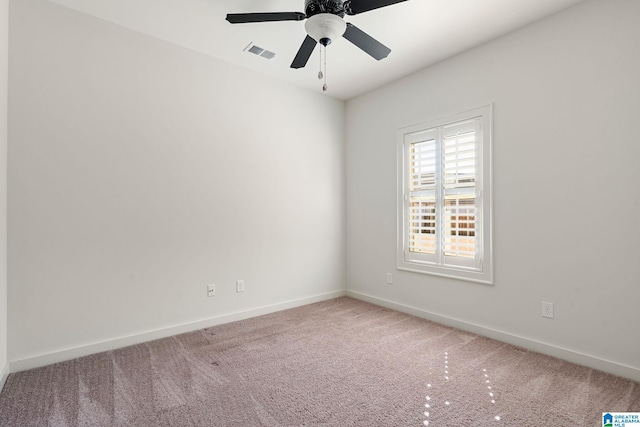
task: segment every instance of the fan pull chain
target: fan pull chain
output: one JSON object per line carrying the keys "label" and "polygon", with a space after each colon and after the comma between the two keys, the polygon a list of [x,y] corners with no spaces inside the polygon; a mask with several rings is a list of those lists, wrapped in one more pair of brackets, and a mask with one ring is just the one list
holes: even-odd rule
{"label": "fan pull chain", "polygon": [[[320,80],[324,79],[322,90],[326,92],[328,88],[326,82],[326,47],[321,44],[320,45],[320,70],[318,73],[318,79]],[[324,52],[324,63],[323,60],[323,50]]]}
{"label": "fan pull chain", "polygon": [[324,75],[322,69],[323,69],[322,64],[322,51],[323,47],[322,44],[320,44],[319,57],[320,62],[319,65],[318,79],[321,80],[323,79]]}
{"label": "fan pull chain", "polygon": [[327,83],[326,70],[327,54],[327,50],[325,45],[324,50],[324,81],[322,89],[323,89],[323,92],[326,92],[328,90]]}

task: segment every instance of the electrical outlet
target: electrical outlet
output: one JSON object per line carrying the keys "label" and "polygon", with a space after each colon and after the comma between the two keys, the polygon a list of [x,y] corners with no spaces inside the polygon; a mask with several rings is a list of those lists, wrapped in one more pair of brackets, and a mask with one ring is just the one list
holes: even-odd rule
{"label": "electrical outlet", "polygon": [[542,302],[542,317],[549,318],[554,318],[554,304],[550,302]]}
{"label": "electrical outlet", "polygon": [[207,296],[210,297],[215,296],[215,284],[211,284],[207,285]]}
{"label": "electrical outlet", "polygon": [[236,283],[236,290],[238,293],[243,292],[244,292],[245,288],[244,280],[237,280]]}
{"label": "electrical outlet", "polygon": [[392,273],[387,273],[387,284],[393,284],[393,278]]}

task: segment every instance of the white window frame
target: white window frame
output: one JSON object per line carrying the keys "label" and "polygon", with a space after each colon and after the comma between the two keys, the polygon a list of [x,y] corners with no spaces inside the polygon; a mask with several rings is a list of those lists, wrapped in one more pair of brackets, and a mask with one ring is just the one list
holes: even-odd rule
{"label": "white window frame", "polygon": [[[401,128],[397,132],[398,189],[397,194],[398,217],[397,256],[397,269],[453,278],[493,285],[492,226],[492,171],[491,167],[492,147],[492,105],[487,105],[473,110]],[[445,256],[444,248],[446,233],[445,217],[442,213],[445,208],[443,183],[439,180],[434,191],[436,203],[436,212],[440,213],[433,223],[438,236],[434,255],[409,251],[410,173],[410,156],[411,144],[423,141],[430,141],[434,138],[436,149],[437,174],[442,174],[442,137],[447,127],[457,125],[466,126],[466,122],[472,123],[475,130],[475,192],[474,197],[475,213],[474,220],[475,258]]]}

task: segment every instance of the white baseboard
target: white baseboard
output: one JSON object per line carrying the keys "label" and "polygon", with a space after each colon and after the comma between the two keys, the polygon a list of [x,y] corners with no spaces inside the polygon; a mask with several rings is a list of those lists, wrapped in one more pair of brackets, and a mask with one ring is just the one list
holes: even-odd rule
{"label": "white baseboard", "polygon": [[9,365],[7,362],[0,370],[0,392],[2,391],[8,377],[9,373]]}
{"label": "white baseboard", "polygon": [[201,329],[254,317],[340,297],[346,295],[346,291],[336,291],[328,293],[283,302],[266,306],[262,306],[242,311],[216,316],[210,318],[146,332],[114,339],[35,356],[23,359],[10,361],[8,368],[11,372],[17,372],[44,366],[85,356],[154,340]]}
{"label": "white baseboard", "polygon": [[593,356],[541,342],[524,337],[470,323],[457,319],[437,314],[421,309],[390,301],[362,293],[347,290],[347,296],[381,306],[429,320],[448,326],[497,340],[533,351],[551,356],[574,363],[640,382],[640,369],[615,362],[606,360]]}

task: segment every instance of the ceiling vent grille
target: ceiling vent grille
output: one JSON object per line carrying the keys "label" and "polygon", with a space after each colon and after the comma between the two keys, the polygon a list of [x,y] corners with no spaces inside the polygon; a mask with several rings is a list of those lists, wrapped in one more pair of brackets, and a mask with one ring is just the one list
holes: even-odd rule
{"label": "ceiling vent grille", "polygon": [[267,50],[255,45],[251,42],[244,50],[249,52],[267,59],[271,59],[275,57],[276,55],[275,53]]}

